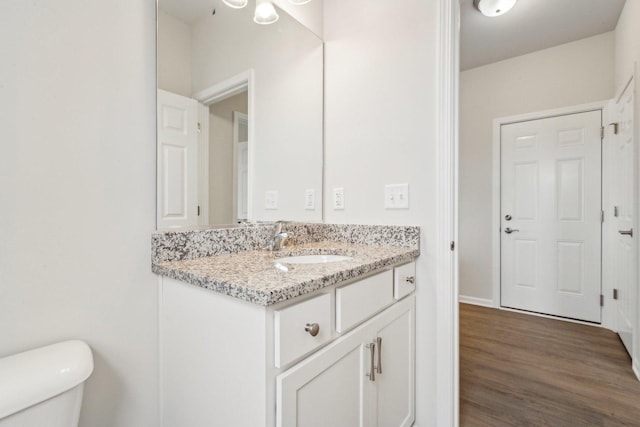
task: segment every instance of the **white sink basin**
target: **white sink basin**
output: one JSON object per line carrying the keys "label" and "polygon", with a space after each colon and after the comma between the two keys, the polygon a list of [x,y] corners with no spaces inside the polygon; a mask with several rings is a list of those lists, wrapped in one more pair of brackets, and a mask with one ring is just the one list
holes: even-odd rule
{"label": "white sink basin", "polygon": [[281,263],[292,264],[308,264],[325,263],[352,260],[354,257],[340,255],[324,254],[316,254],[314,255],[307,255],[293,256],[277,259],[273,262]]}

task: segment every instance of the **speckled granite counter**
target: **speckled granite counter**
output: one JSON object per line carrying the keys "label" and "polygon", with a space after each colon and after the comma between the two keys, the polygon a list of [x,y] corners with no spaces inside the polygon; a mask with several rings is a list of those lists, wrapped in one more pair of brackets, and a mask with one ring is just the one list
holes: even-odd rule
{"label": "speckled granite counter", "polygon": [[[419,227],[306,224],[285,224],[285,230],[293,235],[292,244],[283,250],[274,252],[262,250],[272,232],[271,227],[259,227],[159,232],[153,235],[152,272],[253,303],[265,306],[288,300],[392,265],[411,261],[419,255]],[[275,262],[278,258],[309,254],[335,254],[352,256],[352,260],[315,264],[291,264]]]}

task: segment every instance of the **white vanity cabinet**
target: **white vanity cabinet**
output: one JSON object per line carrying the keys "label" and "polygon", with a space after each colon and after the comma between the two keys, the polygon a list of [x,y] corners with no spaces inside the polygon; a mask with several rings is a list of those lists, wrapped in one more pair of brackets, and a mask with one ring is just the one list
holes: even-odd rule
{"label": "white vanity cabinet", "polygon": [[411,425],[414,419],[415,298],[412,289],[398,297],[398,286],[415,267],[410,263],[336,285],[268,307],[250,303],[165,277],[160,282],[160,367],[161,422],[163,427],[237,426],[242,427],[307,427],[311,426],[354,427],[398,427]]}
{"label": "white vanity cabinet", "polygon": [[306,359],[277,377],[277,427],[372,426],[410,426],[414,419],[414,298],[412,294]]}

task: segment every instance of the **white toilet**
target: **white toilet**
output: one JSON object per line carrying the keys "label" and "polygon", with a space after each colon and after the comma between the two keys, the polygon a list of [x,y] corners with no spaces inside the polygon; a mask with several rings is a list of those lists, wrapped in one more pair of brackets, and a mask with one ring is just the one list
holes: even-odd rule
{"label": "white toilet", "polygon": [[93,371],[93,359],[90,347],[82,341],[72,340],[51,345],[9,356],[0,359],[0,427],[77,427],[79,419],[84,383]]}

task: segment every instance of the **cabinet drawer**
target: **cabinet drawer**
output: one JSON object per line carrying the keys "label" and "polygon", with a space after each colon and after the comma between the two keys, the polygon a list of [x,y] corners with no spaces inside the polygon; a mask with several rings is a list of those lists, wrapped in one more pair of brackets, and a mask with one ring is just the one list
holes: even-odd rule
{"label": "cabinet drawer", "polygon": [[347,330],[370,317],[377,312],[388,305],[393,301],[393,273],[391,269],[337,289],[336,290],[336,330],[341,333]]}
{"label": "cabinet drawer", "polygon": [[[331,338],[331,295],[326,293],[282,309],[274,311],[274,332],[275,364],[278,369],[326,342]],[[316,323],[319,328],[315,336],[305,329],[308,325],[311,330]]]}
{"label": "cabinet drawer", "polygon": [[415,261],[407,264],[394,268],[394,297],[397,301],[415,290]]}

